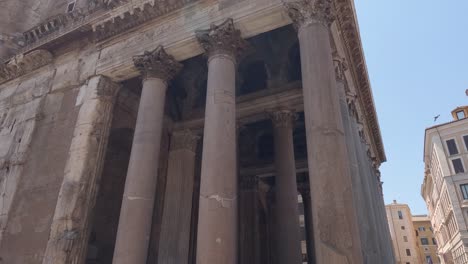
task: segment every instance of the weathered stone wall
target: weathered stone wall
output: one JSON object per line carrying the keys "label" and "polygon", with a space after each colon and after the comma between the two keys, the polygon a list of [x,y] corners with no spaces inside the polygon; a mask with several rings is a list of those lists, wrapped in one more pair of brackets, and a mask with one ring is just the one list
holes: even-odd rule
{"label": "weathered stone wall", "polygon": [[62,51],[62,55],[54,59],[52,63],[0,86],[0,263],[16,264],[31,263],[41,263],[49,236],[51,222],[62,182],[78,111],[80,107],[84,88],[89,77],[94,74],[94,50],[83,51],[78,49],[72,52]]}

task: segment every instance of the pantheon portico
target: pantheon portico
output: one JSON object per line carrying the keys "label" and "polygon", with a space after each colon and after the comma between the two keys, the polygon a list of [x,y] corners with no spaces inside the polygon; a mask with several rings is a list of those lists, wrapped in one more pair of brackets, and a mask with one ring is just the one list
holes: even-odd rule
{"label": "pantheon portico", "polygon": [[385,156],[359,35],[353,0],[306,0],[292,1],[266,0],[102,1],[76,0],[64,15],[60,4],[51,2],[44,20],[36,21],[18,37],[11,36],[8,49],[2,49],[3,63],[0,69],[0,144],[0,183],[3,189],[0,219],[0,263],[173,264],[187,263],[206,264],[376,263],[389,264],[394,261],[383,201],[379,167]]}

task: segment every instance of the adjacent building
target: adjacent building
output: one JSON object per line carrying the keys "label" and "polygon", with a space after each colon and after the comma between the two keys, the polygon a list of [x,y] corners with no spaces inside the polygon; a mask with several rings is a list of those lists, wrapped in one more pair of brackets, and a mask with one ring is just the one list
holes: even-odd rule
{"label": "adjacent building", "polygon": [[418,240],[413,224],[413,221],[411,211],[408,205],[398,203],[394,200],[393,204],[386,205],[386,214],[393,246],[396,264],[422,264],[419,254],[419,249],[417,244]]}
{"label": "adjacent building", "polygon": [[[392,264],[394,260],[385,212],[379,167],[386,159],[363,50],[353,0],[21,0],[8,0],[0,8],[0,264],[143,264],[147,263],[174,264],[291,264],[306,263]],[[298,194],[303,204],[299,212]]]}
{"label": "adjacent building", "polygon": [[425,132],[424,158],[425,168],[424,179],[421,190],[421,194],[428,208],[429,216],[438,246],[438,253],[442,264],[468,264],[468,231],[467,227],[468,219],[468,117],[468,106],[458,107],[452,111],[453,121],[427,128]]}
{"label": "adjacent building", "polygon": [[428,216],[426,215],[413,215],[412,218],[413,226],[415,231],[416,237],[416,243],[419,250],[419,254],[421,261],[425,264],[434,264],[441,263],[437,253],[437,243],[434,234],[432,226]]}

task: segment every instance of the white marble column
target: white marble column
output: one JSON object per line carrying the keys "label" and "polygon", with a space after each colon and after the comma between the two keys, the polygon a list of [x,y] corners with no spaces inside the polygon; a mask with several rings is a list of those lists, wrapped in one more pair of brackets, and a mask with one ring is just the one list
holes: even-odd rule
{"label": "white marble column", "polygon": [[273,124],[275,159],[275,166],[276,170],[275,179],[276,210],[275,211],[276,225],[275,240],[277,260],[277,264],[302,264],[301,239],[299,218],[298,197],[293,139],[293,126],[297,115],[291,110],[278,110],[269,114]]}
{"label": "white marble column", "polygon": [[179,264],[188,263],[188,258],[190,242],[190,236],[191,214],[194,178],[195,166],[195,156],[198,138],[200,137],[187,130],[173,132],[171,138],[171,143],[169,155],[163,214],[158,255],[158,263],[171,264]]}
{"label": "white marble column", "polygon": [[182,66],[160,46],[155,50],[133,58],[135,65],[141,72],[143,76],[143,85],[130,158],[120,216],[113,261],[114,264],[145,264],[150,235],[159,163],[159,157],[167,82],[175,76]]}
{"label": "white marble column", "polygon": [[235,87],[236,57],[247,45],[240,35],[240,31],[234,28],[233,21],[230,19],[218,26],[212,25],[210,29],[197,32],[197,37],[201,45],[208,54],[208,74],[202,161],[197,246],[197,264],[211,264],[216,263],[237,264],[238,251],[237,246],[238,226],[237,173]]}
{"label": "white marble column", "polygon": [[300,46],[305,119],[307,142],[309,174],[314,230],[314,240],[316,259],[317,263],[352,264],[362,264],[363,260],[361,248],[361,241],[354,202],[349,159],[346,145],[332,56],[329,27],[333,19],[331,0],[301,0],[286,3],[287,10],[297,29]]}

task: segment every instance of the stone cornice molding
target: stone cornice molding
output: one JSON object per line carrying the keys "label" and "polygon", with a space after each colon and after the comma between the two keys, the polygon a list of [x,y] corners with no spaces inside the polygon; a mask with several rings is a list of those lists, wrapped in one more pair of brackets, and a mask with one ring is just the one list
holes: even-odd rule
{"label": "stone cornice molding", "polygon": [[201,137],[195,134],[191,131],[187,129],[186,130],[176,131],[172,132],[171,143],[170,151],[181,150],[189,150],[195,153],[196,151],[198,141]]}
{"label": "stone cornice molding", "polygon": [[277,110],[268,112],[268,115],[270,119],[271,119],[274,126],[275,127],[283,127],[290,128],[294,127],[294,124],[298,117],[296,113],[292,110],[286,109],[280,109],[282,110]]}
{"label": "stone cornice molding", "polygon": [[195,2],[197,0],[135,0],[124,4],[120,4],[119,6],[112,10],[112,14],[92,25],[92,27],[96,41],[101,41],[111,37],[142,24],[148,21],[173,11],[181,8],[189,3]]}
{"label": "stone cornice molding", "polygon": [[167,54],[162,46],[158,46],[157,48],[152,51],[145,51],[143,55],[138,55],[133,57],[133,61],[135,66],[142,74],[144,78],[157,78],[161,79],[165,81],[169,81],[176,76],[178,72],[182,69],[182,64],[175,60],[173,56]]}
{"label": "stone cornice molding", "polygon": [[335,17],[332,8],[332,0],[300,0],[298,1],[285,1],[284,5],[290,17],[294,23],[296,29],[300,29],[302,26],[306,26],[312,24],[319,23],[328,26],[332,23]]}
{"label": "stone cornice molding", "polygon": [[363,109],[363,114],[367,124],[376,155],[380,163],[386,161],[385,153],[379,126],[374,102],[370,84],[369,76],[367,70],[358,27],[355,16],[353,2],[349,0],[334,0],[334,8],[336,16],[336,22],[338,29],[341,33],[348,54],[347,58],[349,63],[351,73],[353,74],[357,89],[357,97]]}
{"label": "stone cornice molding", "polygon": [[241,55],[246,51],[248,47],[248,43],[241,36],[241,32],[234,27],[233,19],[230,18],[225,21],[219,25],[211,24],[210,29],[204,30],[200,30],[196,31],[196,36],[199,42],[202,47],[206,52],[209,58],[218,55],[230,56],[234,60]]}
{"label": "stone cornice molding", "polygon": [[51,53],[45,50],[36,50],[24,55],[18,55],[11,59],[8,63],[4,64],[0,64],[0,84],[7,81],[18,77],[28,73],[41,67],[51,62],[53,58]]}

